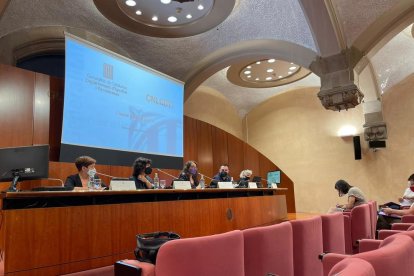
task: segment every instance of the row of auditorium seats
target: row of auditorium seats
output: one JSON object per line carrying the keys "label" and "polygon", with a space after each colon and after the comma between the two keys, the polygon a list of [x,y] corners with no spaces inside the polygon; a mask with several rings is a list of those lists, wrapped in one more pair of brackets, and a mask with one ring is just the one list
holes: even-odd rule
{"label": "row of auditorium seats", "polygon": [[[157,265],[139,262],[135,260],[126,260],[121,262],[141,269],[142,271],[127,275],[159,276],[168,275],[264,275],[310,276],[335,275],[394,275],[389,273],[394,269],[404,271],[414,265],[414,256],[411,252],[414,248],[414,231],[389,237],[382,241],[369,240],[375,236],[376,209],[374,201],[369,204],[358,206],[348,214],[339,213],[316,216],[314,218],[285,222],[275,225],[230,232],[216,235],[170,241],[160,248],[157,258]],[[360,247],[361,252],[352,256],[346,254],[347,241],[351,246],[351,252],[357,253],[355,240],[361,238]],[[399,260],[408,260],[402,254],[409,256],[412,264],[407,266],[397,265]],[[114,267],[107,267],[107,273],[100,272],[99,276],[114,275]],[[323,252],[332,252],[325,255],[321,262],[317,257]],[[360,226],[354,225],[361,218],[365,219]],[[84,271],[82,275],[96,275]],[[384,259],[380,258],[384,256],[390,259],[389,263]],[[368,244],[372,242],[377,245]]]}

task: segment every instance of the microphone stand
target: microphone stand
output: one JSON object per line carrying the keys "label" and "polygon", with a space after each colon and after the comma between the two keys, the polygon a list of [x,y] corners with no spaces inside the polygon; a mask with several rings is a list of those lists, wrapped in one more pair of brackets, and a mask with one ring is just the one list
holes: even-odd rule
{"label": "microphone stand", "polygon": [[178,177],[172,175],[160,169],[156,168],[157,171],[169,176],[173,178],[174,179],[178,179]]}

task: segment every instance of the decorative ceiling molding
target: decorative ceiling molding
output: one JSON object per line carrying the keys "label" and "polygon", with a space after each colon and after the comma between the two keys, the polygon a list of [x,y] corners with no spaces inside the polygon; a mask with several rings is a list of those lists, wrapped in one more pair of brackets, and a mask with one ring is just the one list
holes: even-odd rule
{"label": "decorative ceiling molding", "polygon": [[65,32],[67,32],[87,40],[98,45],[127,57],[129,57],[129,53],[111,42],[86,30],[61,26],[44,26],[38,27],[21,29],[6,35],[0,38],[0,43],[2,46],[0,53],[0,62],[6,64],[15,65],[18,60],[29,56],[54,53],[64,53],[65,49],[64,37]]}
{"label": "decorative ceiling molding", "polygon": [[[94,3],[98,10],[109,20],[119,26],[132,32],[148,36],[171,38],[193,36],[207,31],[215,27],[225,20],[231,13],[236,4],[236,0],[214,1],[211,10],[204,16],[194,21],[185,24],[168,26],[166,25],[159,25],[147,23],[136,20],[130,15],[129,15],[118,5],[117,0],[94,0]],[[152,0],[147,2],[152,5],[156,2]],[[158,1],[160,5],[165,5]]]}
{"label": "decorative ceiling molding", "polygon": [[[233,63],[227,71],[227,76],[228,80],[234,84],[242,87],[257,88],[264,88],[275,87],[295,82],[307,76],[312,72],[306,69],[301,67],[294,73],[288,76],[283,78],[270,81],[249,81],[243,80],[240,76],[240,72],[248,65],[257,61],[257,59],[253,59],[248,62]],[[267,58],[272,58],[271,56]]]}
{"label": "decorative ceiling molding", "polygon": [[4,1],[0,1],[0,18],[1,18],[5,11],[8,5],[11,1],[12,0],[2,0]]}
{"label": "decorative ceiling molding", "polygon": [[396,35],[408,26],[414,22],[414,1],[410,0],[402,0],[392,8],[388,10],[373,23],[360,34],[353,44],[352,47],[370,58],[374,55],[389,41]]}
{"label": "decorative ceiling molding", "polygon": [[338,33],[336,21],[332,19],[330,7],[326,4],[324,0],[299,0],[299,2],[305,15],[318,51],[320,56],[324,57],[333,55],[341,51],[341,49],[344,49],[340,43],[341,40],[338,39]]}
{"label": "decorative ceiling molding", "polygon": [[332,24],[336,35],[339,46],[342,50],[346,49],[347,45],[344,30],[342,25],[339,20],[332,2],[332,0],[325,0],[325,4],[327,8],[327,11],[331,19]]}
{"label": "decorative ceiling molding", "polygon": [[312,62],[317,59],[317,53],[307,48],[287,41],[267,40],[255,40],[251,41],[246,41],[223,48],[207,56],[193,66],[191,70],[189,70],[190,74],[185,77],[185,101],[189,98],[195,89],[211,76],[222,69],[227,67],[235,63],[247,63],[253,60],[260,60],[269,58],[269,57],[283,60],[290,61],[302,67],[309,68]]}

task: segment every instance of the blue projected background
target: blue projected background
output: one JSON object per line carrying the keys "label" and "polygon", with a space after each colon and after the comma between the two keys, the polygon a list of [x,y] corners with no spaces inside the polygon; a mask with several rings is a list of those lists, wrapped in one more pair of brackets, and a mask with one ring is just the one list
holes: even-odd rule
{"label": "blue projected background", "polygon": [[74,39],[66,36],[65,90],[62,135],[62,143],[67,144],[161,155],[183,157],[183,84],[153,71],[137,65]]}

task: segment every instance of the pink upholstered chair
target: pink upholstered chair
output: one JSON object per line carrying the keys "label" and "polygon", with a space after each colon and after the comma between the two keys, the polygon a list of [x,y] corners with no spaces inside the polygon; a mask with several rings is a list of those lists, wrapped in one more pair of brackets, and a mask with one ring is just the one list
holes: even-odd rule
{"label": "pink upholstered chair", "polygon": [[[378,238],[379,240],[383,240],[388,237],[392,235],[399,234],[397,233],[402,233],[406,231],[410,231],[414,230],[414,224],[404,224],[404,226],[408,226],[408,228],[396,227],[396,229],[404,229],[402,230],[380,230],[378,234]],[[399,224],[402,225],[402,224],[403,223]]]}
{"label": "pink upholstered chair", "polygon": [[335,265],[344,259],[349,258],[359,258],[368,261],[373,267],[377,276],[400,275],[411,275],[414,270],[414,262],[412,261],[414,258],[414,246],[413,237],[402,234],[389,237],[383,241],[380,241],[380,246],[378,249],[367,252],[361,253],[351,256],[332,253],[324,256],[323,261],[324,271],[331,271]]}
{"label": "pink upholstered chair", "polygon": [[270,226],[253,228],[249,229],[243,231],[244,241],[244,253],[245,275],[247,276],[266,275],[270,274],[273,275],[294,276],[293,257],[293,250],[292,227],[288,221],[280,224]]}
{"label": "pink upholstered chair", "polygon": [[375,275],[375,271],[374,269],[370,263],[364,260],[357,258],[348,258],[341,261],[335,265],[332,269],[329,274],[329,276],[377,276]]}
{"label": "pink upholstered chair", "polygon": [[393,223],[391,226],[391,230],[402,230],[406,231],[407,230],[413,225],[414,225],[414,223]]}
{"label": "pink upholstered chair", "polygon": [[157,257],[157,263],[155,267],[155,276],[166,276],[177,275],[184,276],[205,275],[226,276],[230,275],[235,276],[244,276],[244,246],[243,235],[241,231],[236,230],[231,232],[215,235],[194,238],[190,238],[170,241],[160,247]]}
{"label": "pink upholstered chair", "polygon": [[414,215],[406,215],[402,217],[401,222],[404,223],[414,223]]}
{"label": "pink upholstered chair", "polygon": [[321,215],[322,223],[323,245],[323,252],[329,252],[336,253],[345,254],[345,248],[344,225],[344,219],[342,213],[335,213],[331,214]]}
{"label": "pink upholstered chair", "polygon": [[377,221],[377,202],[375,201],[369,201],[368,204],[370,208],[370,213],[371,225],[371,229],[372,233],[371,234],[373,239],[375,237]]}
{"label": "pink upholstered chair", "polygon": [[[357,241],[361,239],[371,239],[375,237],[372,232],[371,219],[371,212],[370,208],[368,204],[363,204],[353,208],[350,213],[349,217],[348,219],[348,215],[344,215],[344,222],[346,245],[346,254],[358,253],[358,246]],[[350,234],[346,232],[350,230]],[[350,248],[353,250],[350,252]]]}
{"label": "pink upholstered chair", "polygon": [[319,216],[313,218],[300,220],[290,221],[292,226],[293,234],[294,269],[295,276],[319,276],[323,275],[323,270],[322,265],[318,258],[319,254],[323,251],[322,224],[322,218]]}

